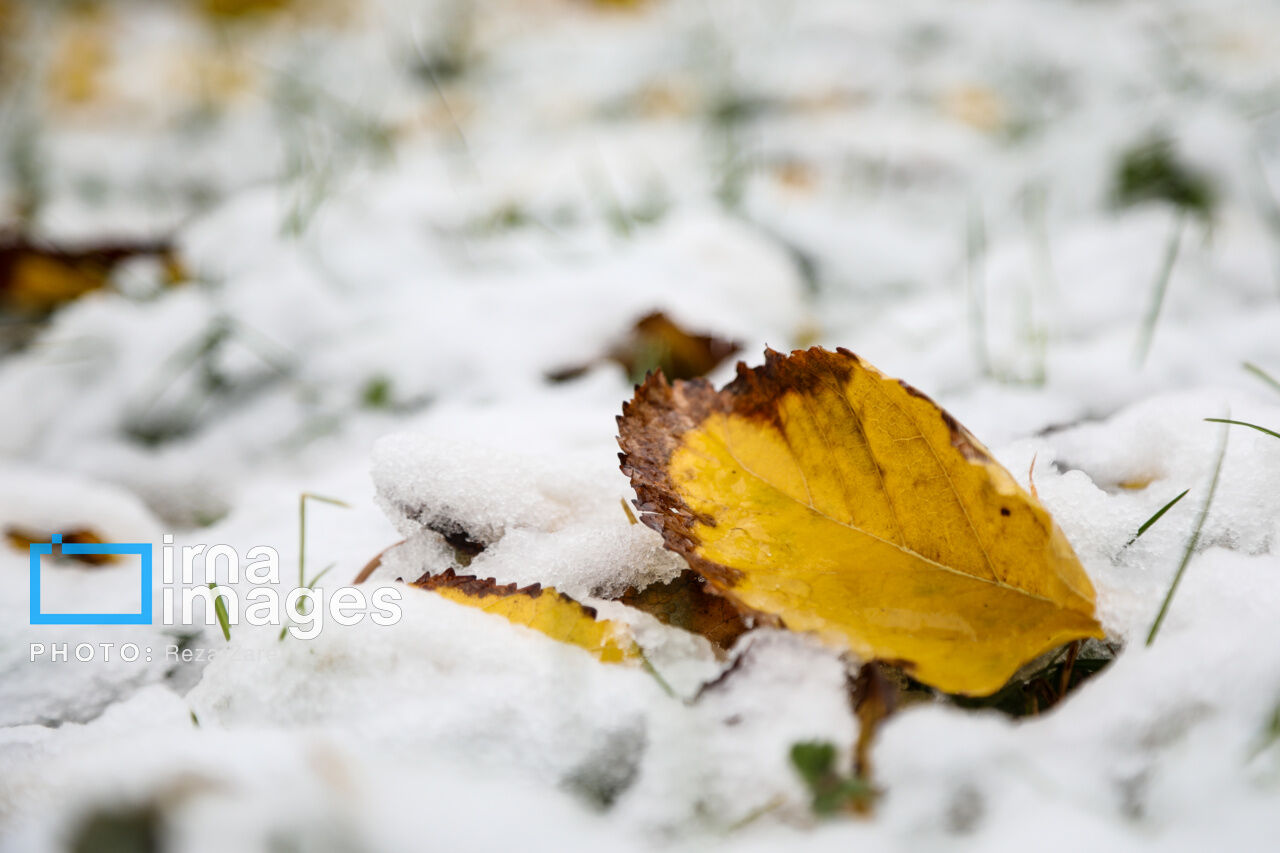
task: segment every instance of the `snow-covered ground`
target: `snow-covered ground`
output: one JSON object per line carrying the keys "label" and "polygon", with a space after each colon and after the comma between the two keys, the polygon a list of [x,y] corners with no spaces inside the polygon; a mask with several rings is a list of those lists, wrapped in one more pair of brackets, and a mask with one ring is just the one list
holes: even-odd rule
{"label": "snow-covered ground", "polygon": [[[1280,374],[1280,6],[1270,2],[716,0],[620,3],[556,0],[299,0],[243,18],[210,15],[217,2],[0,2],[2,220],[61,245],[171,237],[190,281],[164,289],[144,262],[117,270],[117,286],[62,307],[30,342],[0,357],[0,527],[40,533],[89,528],[107,541],[275,547],[286,590],[296,585],[299,494],[310,491],[351,505],[308,504],[307,567],[338,587],[395,541],[371,585],[450,567],[455,554],[422,518],[448,516],[489,544],[467,571],[509,582],[550,584],[631,623],[674,698],[646,670],[602,665],[581,650],[418,590],[406,590],[398,624],[327,625],[315,639],[278,641],[275,627],[105,627],[28,625],[28,553],[0,543],[0,836],[11,850],[83,849],[115,832],[182,850],[797,849],[1272,849],[1280,823],[1280,439],[1203,420],[1225,416],[1280,430],[1280,393],[1241,364]],[[856,734],[840,658],[805,638],[762,629],[742,638],[735,676],[691,699],[722,667],[705,642],[600,598],[678,572],[683,563],[618,505],[632,490],[617,468],[614,419],[632,384],[610,361],[564,383],[546,374],[592,361],[654,309],[692,330],[738,341],[751,365],[765,347],[844,346],[932,395],[986,442],[1022,483],[1033,482],[1092,575],[1105,628],[1125,648],[1114,663],[1047,714],[1022,720],[940,704],[912,705],[885,724],[873,756],[882,797],[872,816],[817,820],[787,754],[793,742],[824,739],[847,751]],[[82,609],[137,600],[136,572],[59,563],[45,572]],[[1158,151],[1209,198],[1180,206],[1118,187],[1135,150]],[[152,662],[29,660],[32,643],[136,643],[157,650]],[[1223,429],[1231,430],[1216,492],[1194,555],[1155,644],[1144,642],[1208,496]],[[1190,493],[1129,547],[1138,525],[1185,488]],[[214,660],[173,661],[162,648],[215,649]]]}

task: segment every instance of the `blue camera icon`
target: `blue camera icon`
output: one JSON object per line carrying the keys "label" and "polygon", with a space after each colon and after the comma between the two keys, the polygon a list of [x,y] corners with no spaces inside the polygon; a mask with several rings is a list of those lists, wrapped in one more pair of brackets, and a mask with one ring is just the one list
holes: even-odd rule
{"label": "blue camera icon", "polygon": [[[34,625],[148,625],[153,623],[152,592],[152,563],[153,549],[151,543],[62,543],[62,535],[54,534],[49,543],[33,543],[29,545],[30,573],[30,623]],[[41,557],[54,554],[55,546],[65,555],[138,555],[141,563],[141,577],[140,581],[141,603],[139,613],[46,613],[41,610]]]}

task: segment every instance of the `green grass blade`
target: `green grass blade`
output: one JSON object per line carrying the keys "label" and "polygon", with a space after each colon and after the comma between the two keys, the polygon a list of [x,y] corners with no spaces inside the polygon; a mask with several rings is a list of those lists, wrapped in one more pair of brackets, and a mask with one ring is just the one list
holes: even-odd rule
{"label": "green grass blade", "polygon": [[965,239],[966,265],[966,294],[968,305],[968,318],[974,355],[983,376],[992,376],[992,368],[987,340],[985,270],[987,247],[987,237],[985,223],[981,208],[975,205],[971,210],[966,224]]}
{"label": "green grass blade", "polygon": [[306,505],[308,500],[314,500],[345,508],[350,508],[349,504],[341,500],[308,492],[301,492],[299,498],[299,587],[307,586],[305,578],[306,534]]}
{"label": "green grass blade", "polygon": [[[1224,428],[1220,439],[1216,462],[1207,497],[1199,515],[1193,532],[1187,543],[1183,556],[1159,611],[1146,640],[1146,646],[1152,645],[1164,620],[1174,595],[1199,542],[1203,526],[1208,514],[1215,495],[1227,447],[1229,431]],[[1205,419],[1216,422],[1218,419]]]}
{"label": "green grass blade", "polygon": [[[351,505],[339,499],[302,491],[299,495],[299,543],[298,588],[313,588],[320,578],[332,568],[332,564],[324,569],[308,583],[305,574],[306,544],[307,500],[313,500],[349,509]],[[288,629],[288,623],[281,630],[279,639],[283,641]],[[301,607],[301,598],[297,605]]]}
{"label": "green grass blade", "polygon": [[1169,283],[1179,255],[1184,222],[1184,217],[1179,215],[1174,224],[1173,229],[1167,243],[1163,261],[1154,283],[1151,302],[1140,332],[1136,356],[1137,365],[1141,367],[1145,362],[1152,343]]}
{"label": "green grass blade", "polygon": [[645,653],[641,649],[640,654],[643,669],[651,676],[662,690],[671,698],[678,699],[678,695],[668,682],[664,679],[658,671],[653,665]]}
{"label": "green grass blade", "polygon": [[[216,618],[226,641],[230,642],[231,636],[229,618],[223,595],[215,593],[214,598],[214,603]],[[218,584],[210,582],[207,587],[212,591],[216,590]]]}
{"label": "green grass blade", "polygon": [[1205,420],[1209,422],[1235,425],[1244,426],[1274,437],[1280,438],[1280,433],[1252,423],[1228,419],[1206,418]]}
{"label": "green grass blade", "polygon": [[1280,393],[1280,380],[1278,380],[1257,365],[1250,362],[1243,362],[1241,367]]}
{"label": "green grass blade", "polygon": [[317,583],[331,570],[336,566],[336,563],[331,563],[327,566],[306,584],[305,583],[306,588],[314,590]]}
{"label": "green grass blade", "polygon": [[1260,737],[1251,751],[1249,757],[1252,760],[1275,744],[1280,741],[1280,704],[1277,704],[1267,719]]}
{"label": "green grass blade", "polygon": [[1149,529],[1153,525],[1169,510],[1188,494],[1189,489],[1186,489],[1164,505],[1142,524],[1132,538],[1126,542],[1125,547],[1131,545]]}
{"label": "green grass blade", "polygon": [[303,493],[302,496],[304,500],[314,500],[346,508],[351,508],[350,504],[339,499],[333,498],[312,493]]}

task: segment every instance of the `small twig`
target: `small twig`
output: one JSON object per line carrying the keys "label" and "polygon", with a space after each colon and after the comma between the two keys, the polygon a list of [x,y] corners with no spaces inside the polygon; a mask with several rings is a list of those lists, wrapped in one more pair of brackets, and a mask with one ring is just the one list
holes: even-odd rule
{"label": "small twig", "polygon": [[726,827],[726,833],[736,832],[746,827],[771,812],[786,804],[786,799],[783,795],[779,794],[760,806],[752,810],[745,816]]}
{"label": "small twig", "polygon": [[401,540],[385,548],[368,561],[353,581],[353,585],[359,585],[366,581],[376,569],[380,567],[384,556],[388,551],[405,543],[406,540]]}
{"label": "small twig", "polygon": [[1081,640],[1075,640],[1068,646],[1067,655],[1060,677],[1058,694],[1059,701],[1065,696],[1069,689],[1071,676],[1081,648]]}
{"label": "small twig", "polygon": [[[872,775],[871,747],[882,724],[895,710],[898,702],[898,686],[885,676],[880,667],[874,660],[862,665],[855,677],[851,679],[850,696],[854,712],[859,722],[859,729],[854,751],[853,778],[869,783]],[[853,803],[854,810],[863,814],[868,813],[871,805],[870,801],[858,800]]]}

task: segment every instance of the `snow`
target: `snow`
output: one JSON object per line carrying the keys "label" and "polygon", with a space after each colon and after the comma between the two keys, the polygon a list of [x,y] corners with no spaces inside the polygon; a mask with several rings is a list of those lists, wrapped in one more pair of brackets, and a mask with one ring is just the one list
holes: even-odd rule
{"label": "snow", "polygon": [[[594,442],[589,450],[557,451],[520,444],[520,450],[499,444],[442,440],[426,430],[420,433],[391,435],[379,441],[373,451],[373,476],[381,506],[410,543],[440,541],[440,533],[462,533],[485,546],[467,571],[505,583],[544,583],[581,600],[585,596],[614,597],[629,587],[670,580],[685,567],[680,558],[663,550],[661,540],[642,526],[630,524],[621,505],[628,486],[613,476],[617,457],[604,442]],[[411,581],[425,572],[425,567],[403,574]],[[444,564],[430,567],[439,572],[451,565],[452,554]],[[405,477],[406,470],[421,474]]]}
{"label": "snow", "polygon": [[[26,551],[0,548],[0,822],[4,850],[63,850],[95,813],[156,814],[173,849],[688,849],[767,850],[1269,849],[1279,827],[1280,748],[1265,739],[1280,700],[1280,440],[1203,420],[1225,416],[1280,430],[1280,393],[1241,367],[1246,361],[1280,377],[1277,61],[1280,15],[1271,3],[1149,2],[645,2],[621,7],[563,0],[333,0],[212,26],[188,4],[102,2],[93,14],[31,0],[15,7],[32,35],[3,43],[31,72],[13,75],[0,52],[0,222],[15,218],[24,198],[20,145],[31,134],[44,191],[30,224],[34,235],[71,244],[170,236],[192,281],[166,289],[146,261],[118,271],[117,290],[93,293],[59,310],[24,348],[0,355],[0,531],[90,529],[107,541],[269,545],[280,553],[282,593],[297,585],[299,495],[336,497],[350,508],[307,502],[307,574],[341,587],[385,549],[367,590],[456,564],[441,529],[485,545],[466,570],[505,583],[550,585],[631,626],[654,670],[602,665],[580,649],[418,590],[405,589],[398,624],[327,625],[315,640],[277,639],[278,628],[236,624],[228,644],[215,626],[29,626]],[[929,702],[904,708],[883,727],[872,756],[882,797],[870,818],[815,819],[787,753],[795,741],[830,740],[846,758],[856,735],[840,659],[808,638],[759,627],[739,640],[731,675],[707,643],[607,600],[627,587],[673,578],[685,565],[619,505],[632,491],[617,467],[614,419],[632,386],[608,361],[563,384],[546,375],[595,361],[641,317],[658,309],[688,329],[738,341],[750,365],[769,347],[846,346],[954,412],[1055,515],[1097,587],[1099,618],[1123,652],[1051,713],[1021,720]],[[1217,192],[1208,221],[1157,201],[1119,209],[1112,198],[1117,159],[1157,133]],[[56,563],[48,583],[70,611],[137,600],[134,569]],[[77,104],[56,81],[85,31],[110,48],[95,100]],[[136,643],[157,650],[152,662],[28,660],[30,643]],[[1155,643],[1146,636],[1205,504],[1223,434],[1229,442],[1198,546]],[[1177,253],[1145,358],[1140,343],[1161,267],[1176,234]],[[1131,545],[1136,528],[1183,489],[1188,494]],[[168,647],[215,650],[213,660],[174,660]]]}

